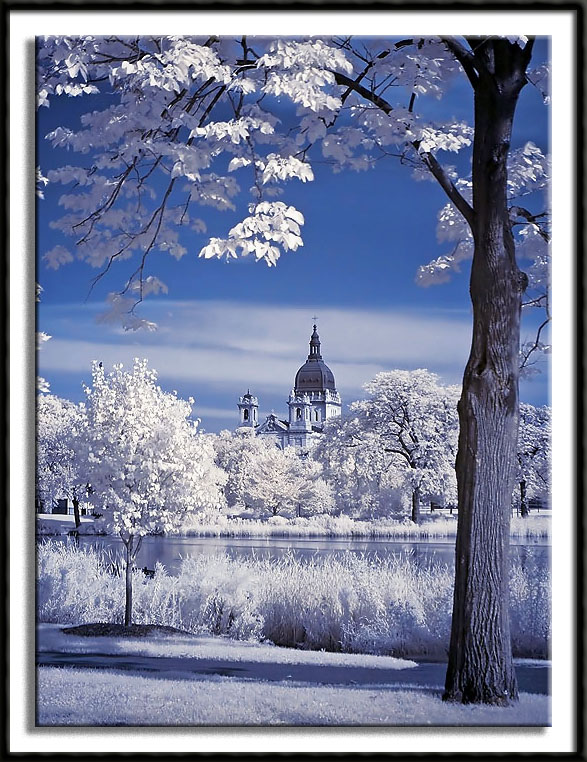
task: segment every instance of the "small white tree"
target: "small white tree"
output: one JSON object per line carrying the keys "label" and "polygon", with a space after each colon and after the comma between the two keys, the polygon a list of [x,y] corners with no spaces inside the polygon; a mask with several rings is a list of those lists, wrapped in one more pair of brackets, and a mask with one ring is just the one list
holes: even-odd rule
{"label": "small white tree", "polygon": [[330,512],[334,506],[332,490],[322,477],[322,466],[310,458],[301,458],[293,448],[279,449],[274,442],[256,436],[251,429],[242,428],[233,434],[225,430],[216,440],[217,464],[226,470],[228,478],[225,491],[229,506],[243,506],[260,516],[275,515],[291,516]]}
{"label": "small white tree", "polygon": [[164,392],[156,383],[156,372],[147,368],[147,362],[135,359],[132,372],[125,372],[122,365],[116,365],[111,373],[106,374],[101,364],[94,363],[92,369],[92,387],[86,387],[87,403],[87,424],[85,440],[89,479],[92,487],[91,499],[103,515],[109,531],[119,534],[125,546],[126,582],[125,625],[132,623],[132,567],[144,535],[155,532],[171,532],[179,526],[187,513],[218,508],[222,505],[221,487],[225,478],[223,473],[214,463],[213,442],[196,431],[197,423],[190,419],[193,400],[185,401],[170,393]]}
{"label": "small white tree", "polygon": [[76,528],[80,525],[79,501],[87,492],[87,478],[79,447],[79,438],[85,424],[85,407],[51,394],[42,394],[37,397],[36,456],[36,498],[46,504],[52,504],[57,498],[69,498],[73,501]]}
{"label": "small white tree", "polygon": [[262,442],[261,455],[250,462],[249,480],[246,489],[246,500],[249,505],[260,514],[290,516],[296,515],[299,511],[303,481],[300,471],[300,459],[293,448],[288,448],[282,451],[271,442]]}
{"label": "small white tree", "polygon": [[334,492],[337,510],[356,518],[373,518],[377,515],[388,515],[398,509],[398,488],[402,483],[402,474],[395,465],[394,456],[384,452],[377,434],[366,429],[363,419],[356,415],[333,418],[326,422],[324,436],[311,454],[324,466],[324,475]]}
{"label": "small white tree", "polygon": [[393,456],[395,466],[403,469],[406,487],[411,491],[412,511],[412,521],[419,522],[420,502],[422,495],[435,496],[442,495],[449,499],[456,498],[455,458],[458,434],[457,403],[460,390],[454,386],[440,386],[437,375],[421,369],[414,371],[400,370],[380,373],[364,387],[371,397],[366,400],[353,403],[350,409],[358,414],[365,429],[375,434],[382,451]]}
{"label": "small white tree", "polygon": [[216,464],[227,473],[227,479],[224,491],[229,508],[250,508],[246,502],[246,491],[249,483],[252,463],[263,454],[266,448],[264,441],[256,437],[254,431],[250,428],[243,427],[234,432],[223,430],[214,440],[214,445],[216,452]]}
{"label": "small white tree", "polygon": [[520,403],[520,422],[517,457],[518,463],[518,477],[520,512],[522,517],[527,517],[529,511],[528,500],[534,498],[544,498],[549,495],[550,487],[551,452],[551,409],[547,406],[537,407],[524,403]]}

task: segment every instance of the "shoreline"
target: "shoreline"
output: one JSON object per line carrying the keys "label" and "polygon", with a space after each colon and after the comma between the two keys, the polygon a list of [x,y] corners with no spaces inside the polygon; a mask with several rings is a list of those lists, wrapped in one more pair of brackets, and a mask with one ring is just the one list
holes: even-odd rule
{"label": "shoreline", "polygon": [[[201,526],[188,527],[183,532],[165,535],[170,538],[203,538],[207,537],[226,538],[322,538],[326,539],[373,540],[379,539],[416,541],[421,540],[447,539],[456,537],[457,526],[456,515],[430,518],[426,517],[421,524],[415,525],[410,522],[378,519],[371,521],[358,520],[345,517],[319,516],[308,518],[287,519],[280,517],[274,517],[265,521],[252,519],[226,518],[216,522],[203,522]],[[535,539],[551,541],[551,513],[545,511],[525,518],[513,517],[510,526],[510,539]],[[37,514],[36,529],[37,537],[66,535],[75,529],[73,516],[58,514]],[[113,536],[99,530],[92,518],[84,516],[78,532],[80,536]]]}

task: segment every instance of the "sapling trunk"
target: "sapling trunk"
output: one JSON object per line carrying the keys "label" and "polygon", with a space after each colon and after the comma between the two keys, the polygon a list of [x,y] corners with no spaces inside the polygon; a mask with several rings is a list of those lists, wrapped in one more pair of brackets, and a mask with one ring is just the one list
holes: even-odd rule
{"label": "sapling trunk", "polygon": [[78,498],[74,496],[72,500],[74,512],[74,518],[76,530],[80,528],[81,522],[79,506],[79,502]]}
{"label": "sapling trunk", "polygon": [[135,537],[135,535],[131,535],[126,538],[122,537],[126,549],[125,560],[125,612],[124,625],[128,627],[132,624],[132,616],[133,594],[132,580],[134,561],[141,545],[142,537]]}
{"label": "sapling trunk", "polygon": [[522,518],[526,518],[529,514],[529,510],[527,500],[527,484],[525,479],[520,480],[520,513]]}
{"label": "sapling trunk", "polygon": [[134,537],[131,535],[125,542],[126,553],[125,560],[125,612],[124,625],[127,627],[132,624],[132,574],[133,558],[132,549]]}
{"label": "sapling trunk", "polygon": [[418,524],[420,520],[420,491],[419,487],[415,487],[412,493],[412,508],[411,519],[414,523]]}

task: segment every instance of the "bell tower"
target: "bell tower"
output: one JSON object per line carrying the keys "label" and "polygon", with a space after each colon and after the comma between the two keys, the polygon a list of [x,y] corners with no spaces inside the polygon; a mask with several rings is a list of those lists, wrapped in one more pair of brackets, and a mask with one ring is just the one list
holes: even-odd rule
{"label": "bell tower", "polygon": [[258,399],[247,390],[247,393],[239,398],[238,406],[239,410],[240,426],[255,428],[258,424]]}

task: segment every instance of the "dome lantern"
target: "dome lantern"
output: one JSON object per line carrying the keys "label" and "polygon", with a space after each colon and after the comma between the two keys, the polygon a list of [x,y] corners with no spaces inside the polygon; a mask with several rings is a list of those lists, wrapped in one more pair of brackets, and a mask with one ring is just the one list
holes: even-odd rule
{"label": "dome lantern", "polygon": [[310,351],[306,363],[298,369],[295,379],[294,390],[296,394],[307,392],[323,392],[327,390],[336,392],[334,375],[328,366],[324,363],[321,353],[321,346],[316,324],[313,327],[313,332],[310,339]]}

